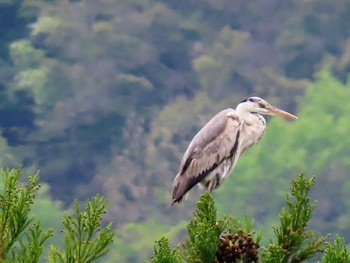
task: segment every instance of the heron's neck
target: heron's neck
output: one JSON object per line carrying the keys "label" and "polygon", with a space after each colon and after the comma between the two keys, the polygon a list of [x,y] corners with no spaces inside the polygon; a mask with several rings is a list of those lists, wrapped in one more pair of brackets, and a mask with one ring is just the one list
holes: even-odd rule
{"label": "heron's neck", "polygon": [[264,124],[265,122],[265,120],[263,116],[255,112],[251,112],[247,105],[245,104],[239,104],[236,109],[237,112],[241,119],[248,124],[252,124],[256,123],[257,119],[261,120]]}

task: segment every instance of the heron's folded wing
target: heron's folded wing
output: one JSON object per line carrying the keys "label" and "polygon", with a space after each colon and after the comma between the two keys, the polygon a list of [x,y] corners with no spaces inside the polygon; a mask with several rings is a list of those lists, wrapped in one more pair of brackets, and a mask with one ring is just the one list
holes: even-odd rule
{"label": "heron's folded wing", "polygon": [[227,109],[220,112],[209,121],[197,134],[193,139],[185,153],[179,168],[179,172],[174,181],[173,201],[180,198],[196,184],[202,180],[206,176],[222,162],[226,158],[233,154],[231,153],[237,145],[237,135],[239,135],[239,118],[234,109]]}

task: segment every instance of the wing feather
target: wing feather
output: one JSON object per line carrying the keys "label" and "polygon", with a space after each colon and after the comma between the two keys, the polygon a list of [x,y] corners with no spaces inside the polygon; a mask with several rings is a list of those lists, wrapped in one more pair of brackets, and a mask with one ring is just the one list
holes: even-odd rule
{"label": "wing feather", "polygon": [[179,202],[185,193],[202,180],[226,158],[232,155],[232,149],[237,146],[236,141],[237,135],[239,132],[240,120],[234,109],[227,109],[220,112],[211,119],[195,136],[191,142],[184,155],[181,162],[178,173],[174,181],[173,196],[173,202]]}

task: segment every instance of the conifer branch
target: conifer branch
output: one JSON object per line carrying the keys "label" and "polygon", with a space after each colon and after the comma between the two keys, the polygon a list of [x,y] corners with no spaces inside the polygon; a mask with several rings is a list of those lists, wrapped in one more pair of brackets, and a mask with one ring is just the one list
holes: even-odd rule
{"label": "conifer branch", "polygon": [[113,240],[114,232],[111,231],[112,223],[110,223],[105,227],[101,229],[101,223],[102,217],[106,212],[105,208],[107,204],[106,199],[97,195],[88,200],[85,211],[81,211],[78,202],[75,202],[73,212],[69,215],[65,215],[63,222],[65,228],[64,232],[65,234],[65,248],[63,252],[52,245],[49,258],[49,262],[82,263],[87,262],[91,262],[101,257],[107,253],[109,249],[109,246]]}
{"label": "conifer branch", "polygon": [[327,237],[321,237],[311,230],[307,230],[307,225],[312,216],[312,215],[316,203],[311,203],[308,194],[310,189],[314,183],[315,176],[308,180],[302,175],[292,181],[291,194],[293,197],[293,201],[287,194],[286,201],[286,207],[281,209],[280,218],[280,226],[274,227],[274,231],[277,241],[265,249],[263,255],[264,262],[276,262],[277,257],[279,262],[301,262],[308,259],[315,258],[317,253],[324,250],[323,244]]}
{"label": "conifer branch", "polygon": [[35,222],[33,218],[29,217],[30,208],[35,199],[36,193],[40,187],[38,183],[39,177],[39,173],[29,177],[28,182],[25,186],[21,187],[19,185],[19,178],[21,177],[22,173],[21,169],[0,170],[1,175],[4,186],[0,195],[0,261],[3,262],[11,261],[16,262],[38,262],[39,258],[43,251],[44,242],[52,235],[52,230],[43,231],[39,222]]}

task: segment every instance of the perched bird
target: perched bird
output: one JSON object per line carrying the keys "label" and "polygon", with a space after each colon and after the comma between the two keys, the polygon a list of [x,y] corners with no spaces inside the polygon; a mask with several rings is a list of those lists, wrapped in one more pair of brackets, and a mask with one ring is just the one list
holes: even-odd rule
{"label": "perched bird", "polygon": [[174,180],[173,186],[172,205],[176,202],[180,202],[185,194],[197,184],[206,188],[209,193],[218,187],[228,177],[235,166],[240,155],[253,145],[257,143],[263,135],[267,123],[261,114],[268,115],[277,115],[291,119],[297,119],[297,117],[287,112],[273,106],[263,99],[258,97],[251,97],[240,102],[236,109],[227,108],[216,115],[195,135],[184,154],[177,174]]}

